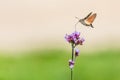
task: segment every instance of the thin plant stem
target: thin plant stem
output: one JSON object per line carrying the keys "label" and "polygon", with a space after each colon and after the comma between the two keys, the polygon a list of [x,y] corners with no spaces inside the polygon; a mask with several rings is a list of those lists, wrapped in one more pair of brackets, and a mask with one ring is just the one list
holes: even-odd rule
{"label": "thin plant stem", "polygon": [[[74,44],[72,44],[72,61],[74,61]],[[71,67],[71,80],[73,80],[73,69]]]}
{"label": "thin plant stem", "polygon": [[74,44],[72,44],[72,62],[74,59]]}
{"label": "thin plant stem", "polygon": [[73,79],[73,70],[71,68],[71,80]]}

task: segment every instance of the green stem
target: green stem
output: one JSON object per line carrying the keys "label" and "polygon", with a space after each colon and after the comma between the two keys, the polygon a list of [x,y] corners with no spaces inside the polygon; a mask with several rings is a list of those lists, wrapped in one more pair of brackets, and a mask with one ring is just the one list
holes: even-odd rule
{"label": "green stem", "polygon": [[[72,61],[74,61],[74,44],[72,44]],[[71,67],[71,80],[73,80],[73,69]]]}
{"label": "green stem", "polygon": [[74,44],[72,44],[72,62],[74,59]]}
{"label": "green stem", "polygon": [[73,79],[73,70],[71,68],[71,80]]}

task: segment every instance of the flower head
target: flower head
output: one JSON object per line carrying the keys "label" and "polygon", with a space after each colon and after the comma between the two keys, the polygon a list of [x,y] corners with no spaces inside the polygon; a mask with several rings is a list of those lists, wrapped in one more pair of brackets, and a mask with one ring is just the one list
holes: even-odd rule
{"label": "flower head", "polygon": [[67,35],[66,33],[65,38],[67,41],[68,42],[74,44],[76,45],[74,46],[78,45],[82,45],[84,41],[84,39],[82,38],[80,38],[80,32],[74,31],[76,32],[71,33],[73,34]]}
{"label": "flower head", "polygon": [[74,66],[74,61],[70,60],[69,61],[69,67],[72,69]]}

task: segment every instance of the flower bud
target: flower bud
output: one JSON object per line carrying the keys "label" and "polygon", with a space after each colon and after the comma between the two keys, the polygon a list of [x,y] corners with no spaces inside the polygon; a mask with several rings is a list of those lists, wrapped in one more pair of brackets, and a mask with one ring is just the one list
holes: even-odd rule
{"label": "flower bud", "polygon": [[75,57],[79,56],[79,51],[80,53],[79,49],[75,49]]}
{"label": "flower bud", "polygon": [[74,66],[74,61],[70,60],[69,61],[69,67],[72,69]]}

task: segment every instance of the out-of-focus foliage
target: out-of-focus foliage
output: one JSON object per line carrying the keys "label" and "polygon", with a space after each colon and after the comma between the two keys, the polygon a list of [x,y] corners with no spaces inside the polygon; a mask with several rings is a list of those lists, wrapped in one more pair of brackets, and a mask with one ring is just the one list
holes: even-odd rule
{"label": "out-of-focus foliage", "polygon": [[[1,56],[0,59],[0,80],[70,80],[70,70],[68,65],[68,61],[71,55],[70,52],[68,52],[64,50],[60,50],[54,49],[56,50],[51,50],[33,51],[28,54],[29,55],[24,55],[20,57],[9,57]],[[80,54],[80,55],[77,59],[76,65],[74,69],[74,80],[120,80],[120,55],[119,53],[120,51],[102,51],[104,52],[97,51],[92,54],[85,54],[87,53]]]}

